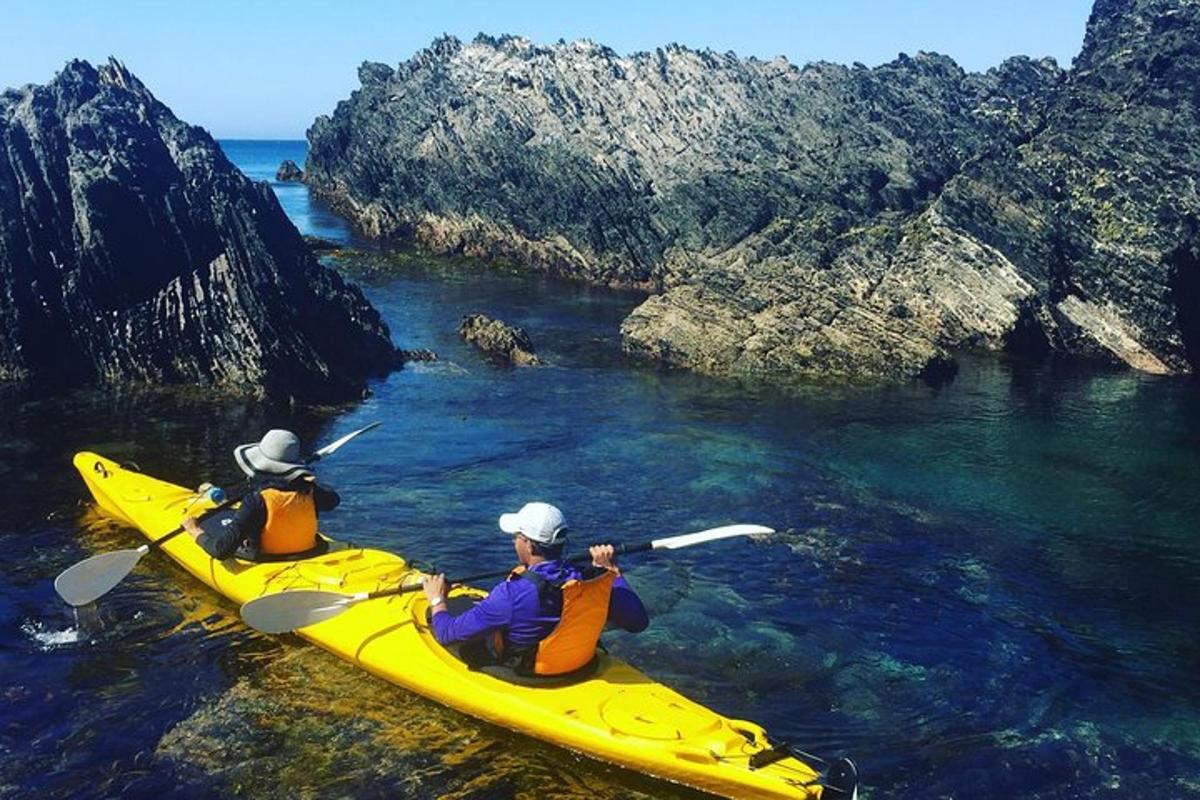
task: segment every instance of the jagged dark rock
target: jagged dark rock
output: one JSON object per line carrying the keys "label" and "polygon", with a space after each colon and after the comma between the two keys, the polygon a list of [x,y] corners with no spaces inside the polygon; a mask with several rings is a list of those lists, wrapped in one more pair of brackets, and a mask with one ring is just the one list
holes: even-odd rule
{"label": "jagged dark rock", "polygon": [[306,245],[314,252],[335,250],[339,249],[343,246],[333,241],[318,237],[304,234],[303,239]]}
{"label": "jagged dark rock", "polygon": [[432,362],[437,361],[439,357],[436,352],[425,348],[411,350],[405,350],[401,351],[403,358],[405,362]]}
{"label": "jagged dark rock", "polygon": [[313,400],[334,400],[361,396],[366,378],[399,365],[386,327],[359,290],[316,262],[267,185],[250,182],[231,164],[205,130],[181,122],[116,60],[98,68],[73,60],[48,85],[6,91],[0,98],[0,379],[69,384],[89,382],[193,383],[235,392]]}
{"label": "jagged dark rock", "polygon": [[276,180],[284,182],[301,182],[305,180],[305,175],[302,169],[293,161],[289,159],[285,159],[281,164],[276,173]]}
{"label": "jagged dark rock", "polygon": [[459,334],[465,341],[472,343],[491,358],[520,366],[532,366],[542,363],[534,351],[533,345],[526,331],[522,328],[508,325],[501,321],[492,319],[482,314],[472,314],[464,317],[460,323]]}
{"label": "jagged dark rock", "polygon": [[875,69],[750,59],[671,46],[626,57],[587,41],[541,47],[519,38],[441,39],[397,68],[364,63],[360,89],[311,126],[308,184],[371,236],[411,240],[435,250],[504,259],[553,273],[655,291],[621,327],[628,351],[705,371],[891,377],[946,374],[951,350],[967,348],[1079,354],[1154,372],[1189,372],[1200,363],[1199,191],[1200,157],[1200,5],[1192,0],[1098,0],[1089,21],[1084,49],[1068,71],[1048,59],[1014,58],[983,74],[970,74],[937,54],[904,55]]}

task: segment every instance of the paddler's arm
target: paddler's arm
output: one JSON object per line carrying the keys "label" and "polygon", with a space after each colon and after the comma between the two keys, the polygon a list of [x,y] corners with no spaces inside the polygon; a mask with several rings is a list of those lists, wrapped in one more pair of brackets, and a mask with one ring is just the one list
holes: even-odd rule
{"label": "paddler's arm", "polygon": [[646,608],[634,590],[622,576],[617,578],[614,582],[610,599],[608,621],[613,624],[629,632],[638,633],[645,630],[649,624],[649,617]]}
{"label": "paddler's arm", "polygon": [[313,494],[315,506],[318,512],[322,512],[331,511],[339,505],[340,501],[340,497],[337,492],[316,482],[314,478],[310,478],[313,482]]}
{"label": "paddler's arm", "polygon": [[197,533],[188,527],[188,532],[195,538],[200,547],[214,559],[223,560],[234,556],[244,540],[257,539],[266,520],[266,507],[259,491],[251,491],[243,499],[241,504],[233,516],[229,525],[220,526],[214,533],[200,529]]}
{"label": "paddler's arm", "polygon": [[432,607],[432,628],[437,641],[444,645],[475,638],[489,631],[504,627],[510,624],[512,617],[512,603],[507,590],[507,582],[499,585],[485,598],[463,614],[454,617],[447,612],[445,601],[446,586],[444,576],[436,575],[423,578],[423,591],[432,604],[434,600],[443,600]]}
{"label": "paddler's arm", "polygon": [[648,612],[639,597],[622,575],[616,564],[613,545],[599,545],[588,548],[594,567],[614,572],[617,576],[613,583],[609,603],[608,622],[630,632],[637,633],[646,629],[649,624]]}

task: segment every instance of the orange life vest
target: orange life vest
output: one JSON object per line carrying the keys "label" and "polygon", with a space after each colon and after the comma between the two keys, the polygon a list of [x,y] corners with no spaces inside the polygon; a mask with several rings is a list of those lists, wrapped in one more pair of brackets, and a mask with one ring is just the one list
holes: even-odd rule
{"label": "orange life vest", "polygon": [[534,572],[518,567],[509,578],[525,578],[538,585],[539,601],[545,591],[561,591],[562,601],[560,620],[553,630],[530,651],[522,656],[518,669],[537,675],[549,676],[566,674],[585,667],[593,659],[600,636],[607,621],[611,594],[616,573],[606,570],[596,577],[582,580],[573,579],[561,584],[552,583]]}
{"label": "orange life vest", "polygon": [[313,493],[266,488],[260,491],[266,510],[266,521],[261,531],[260,548],[262,553],[276,555],[300,553],[313,549],[317,543],[317,514]]}

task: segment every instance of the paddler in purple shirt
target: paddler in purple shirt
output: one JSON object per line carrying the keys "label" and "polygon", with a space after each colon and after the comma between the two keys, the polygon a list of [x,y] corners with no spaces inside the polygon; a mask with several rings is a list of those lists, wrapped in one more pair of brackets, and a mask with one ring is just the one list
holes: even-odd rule
{"label": "paddler in purple shirt", "polygon": [[[532,501],[516,512],[501,515],[499,529],[513,536],[514,546],[521,567],[477,604],[457,616],[448,612],[445,598],[447,589],[444,574],[426,576],[423,587],[430,604],[432,629],[439,644],[471,643],[476,654],[473,660],[512,665],[520,671],[533,672],[532,663],[540,643],[554,632],[559,642],[568,638],[586,642],[589,634],[571,637],[558,630],[564,604],[563,586],[570,581],[601,584],[601,591],[587,593],[593,601],[604,602],[607,594],[607,623],[635,633],[647,628],[649,621],[644,605],[617,568],[610,544],[589,547],[592,565],[584,571],[562,560],[568,529],[563,513],[553,505]],[[542,652],[536,664],[563,663]],[[572,593],[573,610],[587,605],[578,593]],[[573,612],[568,615],[573,621],[583,616],[595,616]]]}

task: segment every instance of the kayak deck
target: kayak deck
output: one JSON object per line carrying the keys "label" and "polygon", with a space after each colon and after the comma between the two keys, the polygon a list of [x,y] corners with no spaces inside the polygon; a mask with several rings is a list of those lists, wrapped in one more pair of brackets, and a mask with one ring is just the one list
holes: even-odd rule
{"label": "kayak deck", "polygon": [[[737,798],[820,798],[823,792],[816,770],[793,756],[773,753],[765,731],[754,723],[724,717],[661,684],[617,658],[600,652],[595,670],[578,682],[522,685],[470,668],[435,640],[426,622],[428,603],[420,591],[358,603],[336,617],[300,630],[297,634],[384,679],[467,714],[589,756],[712,793]],[[161,548],[190,573],[238,605],[265,594],[300,588],[351,593],[373,591],[420,579],[403,558],[381,550],[332,544],[328,553],[298,561],[257,563],[233,559],[215,561],[187,535],[173,538]],[[99,506],[109,515],[131,524],[152,540],[175,529],[184,517],[213,508],[211,501],[185,488],[133,471],[94,453],[80,452],[73,461]],[[449,596],[484,595],[476,588],[454,588]]]}

